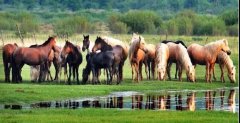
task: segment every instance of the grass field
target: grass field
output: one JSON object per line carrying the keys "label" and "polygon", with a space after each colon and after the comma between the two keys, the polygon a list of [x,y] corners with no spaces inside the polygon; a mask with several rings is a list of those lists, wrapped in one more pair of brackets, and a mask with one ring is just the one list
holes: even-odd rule
{"label": "grass field", "polygon": [[[168,40],[182,40],[188,45],[192,43],[206,44],[206,38],[208,43],[209,42],[225,38],[229,41],[229,46],[232,51],[231,57],[236,68],[236,83],[230,83],[226,73],[225,76],[226,83],[220,83],[220,70],[218,65],[215,65],[215,68],[217,80],[212,83],[205,83],[205,66],[197,65],[196,72],[197,82],[195,83],[187,82],[185,71],[183,74],[183,82],[173,79],[172,81],[144,80],[139,83],[133,83],[131,79],[131,68],[128,59],[126,61],[124,67],[124,81],[119,85],[89,85],[91,84],[83,85],[76,85],[76,82],[73,82],[73,85],[65,85],[64,83],[48,82],[44,82],[40,84],[30,82],[30,73],[29,66],[25,65],[22,71],[23,83],[17,84],[12,84],[4,82],[4,76],[2,58],[2,52],[0,58],[0,104],[19,103],[28,103],[40,101],[85,97],[101,95],[105,95],[115,91],[135,91],[148,92],[158,90],[168,89],[175,90],[192,89],[190,90],[205,89],[213,89],[225,87],[237,87],[239,83],[238,75],[239,71],[238,66],[238,43],[239,37],[226,37],[222,36],[214,37],[198,36],[168,36]],[[84,122],[98,122],[96,121],[109,122],[153,122],[165,121],[172,122],[237,122],[238,115],[227,112],[206,111],[186,112],[175,112],[169,111],[165,112],[157,111],[141,111],[109,110],[87,109],[72,110],[60,109],[52,109],[46,110],[24,110],[20,111],[4,110],[0,110],[0,122],[16,122],[14,121],[23,122],[37,122],[35,121],[48,122],[68,121],[77,122],[79,121]],[[160,40],[164,40],[166,36],[148,35],[143,35],[147,43],[157,44]],[[76,35],[69,38],[73,43],[81,45],[83,40],[82,35]],[[129,43],[132,35],[111,35],[111,36]],[[83,53],[83,62],[80,66],[79,71],[79,76],[81,81],[82,69],[86,66],[85,53]],[[5,44],[16,42],[21,45],[19,39],[10,37],[5,39]],[[38,35],[36,42],[41,43],[46,40],[48,36]],[[25,47],[35,43],[34,39],[30,38],[25,40]],[[58,39],[57,44],[64,45],[64,39]],[[171,72],[173,78],[175,71],[175,66],[173,65]],[[90,35],[91,41],[94,41],[97,35]],[[54,73],[54,69],[53,66],[51,67],[52,73]],[[102,75],[101,79],[103,84],[104,79]],[[142,77],[146,78],[144,72]]]}

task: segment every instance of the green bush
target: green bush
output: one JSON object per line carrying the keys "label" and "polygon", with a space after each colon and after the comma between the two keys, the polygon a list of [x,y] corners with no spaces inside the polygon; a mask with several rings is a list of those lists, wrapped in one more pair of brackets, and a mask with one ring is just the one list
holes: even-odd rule
{"label": "green bush", "polygon": [[228,35],[233,36],[238,36],[239,26],[240,25],[237,24],[229,26],[227,28]]}
{"label": "green bush", "polygon": [[60,35],[63,35],[68,34],[69,36],[75,33],[85,33],[90,32],[90,31],[92,27],[89,22],[85,17],[77,16],[71,16],[67,18],[65,18],[60,20],[60,18],[54,25],[54,32]]}

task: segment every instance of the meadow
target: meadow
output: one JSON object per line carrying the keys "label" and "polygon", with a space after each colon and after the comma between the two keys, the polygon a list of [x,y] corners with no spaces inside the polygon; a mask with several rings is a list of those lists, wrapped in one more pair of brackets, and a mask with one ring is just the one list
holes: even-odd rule
{"label": "meadow", "polygon": [[[112,92],[119,91],[133,91],[148,92],[160,90],[182,90],[186,89],[191,90],[204,89],[202,90],[229,87],[237,87],[239,84],[238,74],[239,74],[238,56],[239,54],[238,49],[239,37],[211,36],[176,36],[154,35],[142,35],[147,43],[157,44],[162,40],[183,40],[188,47],[192,43],[204,44],[224,38],[228,40],[232,52],[231,57],[236,68],[236,83],[230,83],[226,72],[225,75],[225,83],[220,82],[220,72],[219,65],[215,64],[215,71],[217,80],[210,83],[205,83],[205,66],[198,65],[196,68],[196,74],[197,82],[193,83],[186,81],[186,75],[183,71],[183,81],[181,82],[175,79],[171,81],[146,80],[146,77],[143,66],[143,76],[144,80],[137,83],[132,82],[131,77],[131,69],[128,58],[125,62],[123,75],[124,79],[120,85],[112,84],[114,85],[105,85],[103,74],[101,77],[102,83],[101,85],[93,85],[89,84],[85,85],[76,85],[76,82],[72,82],[74,85],[67,85],[62,81],[61,83],[53,82],[32,83],[30,80],[30,67],[26,65],[23,68],[22,72],[23,82],[18,84],[4,82],[4,71],[2,59],[2,52],[0,49],[0,96],[0,104],[20,104],[51,100],[64,99],[95,96],[102,95],[106,95]],[[18,111],[6,110],[0,110],[0,122],[12,122],[16,121],[23,122],[33,122],[37,121],[48,122],[48,121],[43,118],[50,119],[49,122],[69,121],[76,122],[80,120],[84,122],[95,122],[98,120],[104,122],[137,122],[135,121],[144,122],[152,122],[165,121],[174,122],[178,121],[183,122],[200,122],[204,121],[219,122],[237,122],[238,115],[227,112],[209,111],[197,111],[193,113],[188,111],[180,112],[165,111],[167,112],[143,111],[107,110],[93,109],[80,109],[76,110],[56,109],[42,109],[38,110],[22,110]],[[41,44],[48,38],[48,35],[36,35],[36,38],[25,38],[24,46],[28,46],[36,43]],[[4,37],[4,43],[16,43],[21,46],[22,44],[19,39],[9,34]],[[82,35],[72,35],[68,40],[75,44],[82,45],[83,36]],[[131,39],[131,35],[108,35],[121,40],[127,43],[129,43]],[[83,62],[80,66],[79,71],[79,76],[81,81],[82,69],[85,67],[86,63],[85,57],[87,53],[83,53]],[[63,46],[66,40],[58,37],[57,44]],[[171,75],[174,79],[175,69],[175,65],[173,65],[171,71]],[[90,35],[90,40],[94,42],[97,35]],[[51,70],[54,76],[54,69],[52,65]]]}

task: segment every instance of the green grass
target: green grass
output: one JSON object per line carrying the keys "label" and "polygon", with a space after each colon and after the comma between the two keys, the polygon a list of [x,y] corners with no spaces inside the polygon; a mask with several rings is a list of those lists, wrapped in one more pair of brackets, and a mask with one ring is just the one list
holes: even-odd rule
{"label": "green grass", "polygon": [[238,114],[228,113],[230,112],[214,111],[195,111],[194,113],[189,111],[160,111],[144,110],[146,111],[140,110],[128,110],[106,109],[79,109],[75,110],[63,109],[37,109],[35,110],[16,110],[18,111],[10,110],[0,110],[0,122],[20,122],[18,123],[25,122],[23,123],[30,122],[28,123],[37,122],[93,122],[115,122],[113,123],[120,122],[144,122],[142,123],[151,122],[160,122],[177,123],[175,122],[182,123],[193,123],[200,122],[205,123],[203,122],[220,123],[218,122],[225,123],[238,123]]}

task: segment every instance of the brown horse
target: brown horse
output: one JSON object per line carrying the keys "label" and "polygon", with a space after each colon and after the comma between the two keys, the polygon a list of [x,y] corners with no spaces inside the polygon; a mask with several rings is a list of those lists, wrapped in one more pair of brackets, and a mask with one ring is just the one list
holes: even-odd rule
{"label": "brown horse", "polygon": [[[13,67],[13,81],[17,82],[21,81],[21,70],[24,64],[33,65],[41,65],[40,69],[47,69],[46,62],[48,61],[48,57],[52,49],[55,51],[56,39],[56,37],[49,37],[47,41],[46,41],[41,45],[35,48],[21,47],[17,48],[15,51],[14,50],[12,63]],[[37,81],[41,82],[43,80],[42,75],[44,73],[40,72],[39,80]]]}
{"label": "brown horse", "polygon": [[230,49],[228,45],[228,41],[226,39],[222,39],[222,40],[215,41],[205,45],[206,46],[202,46],[198,44],[192,44],[188,47],[187,51],[188,51],[190,57],[193,64],[194,65],[198,64],[202,65],[206,65],[206,82],[211,82],[212,80],[211,76],[212,74],[213,69],[218,55],[220,51],[223,51],[227,53],[227,54],[231,54],[231,53]]}
{"label": "brown horse", "polygon": [[145,42],[143,37],[138,35],[134,33],[132,38],[130,47],[129,52],[129,58],[132,70],[132,80],[135,72],[135,79],[133,79],[137,82],[139,82],[139,80],[142,80],[142,65],[144,61],[145,57],[145,52],[147,52],[147,49],[145,47]]}
{"label": "brown horse", "polygon": [[71,75],[73,71],[73,79],[75,79],[75,75],[76,73],[77,84],[81,84],[79,82],[79,76],[78,71],[79,67],[82,62],[82,55],[79,48],[70,42],[68,41],[66,41],[66,42],[61,53],[61,57],[65,59],[66,59],[66,63],[68,63],[69,67],[69,73],[68,80],[68,84],[71,84]]}
{"label": "brown horse", "polygon": [[10,82],[10,71],[12,66],[11,64],[12,56],[13,52],[17,49],[18,46],[15,42],[14,44],[7,44],[3,46],[2,50],[3,50],[2,54],[4,67],[5,76],[5,80],[6,82]]}
{"label": "brown horse", "polygon": [[90,52],[89,49],[90,44],[89,35],[85,36],[85,35],[82,36],[84,37],[83,42],[82,51],[84,52],[86,49],[88,54]]}
{"label": "brown horse", "polygon": [[[48,62],[47,60],[45,67],[46,65],[47,69],[42,70],[43,74],[43,81],[47,80],[47,81],[51,80],[52,81],[53,80],[50,72],[50,68],[54,58],[55,51],[53,50],[51,50],[50,54],[48,56]],[[32,69],[36,69],[31,71],[35,72],[35,75],[37,75],[36,71],[37,72],[38,70],[40,74],[40,65],[38,66],[29,67]],[[42,45],[38,45],[37,44],[29,46],[29,48],[35,48],[40,46]],[[37,77],[33,77],[36,79],[32,81],[37,81],[36,78]],[[56,46],[55,49],[56,51]]]}

